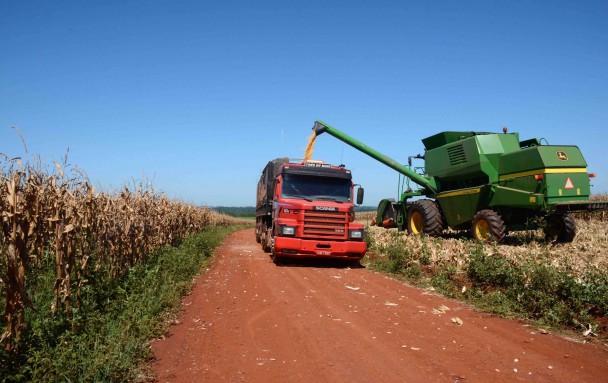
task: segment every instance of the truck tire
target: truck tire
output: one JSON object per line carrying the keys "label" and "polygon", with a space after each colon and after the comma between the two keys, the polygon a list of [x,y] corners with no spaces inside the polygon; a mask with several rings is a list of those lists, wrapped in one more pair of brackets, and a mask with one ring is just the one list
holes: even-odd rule
{"label": "truck tire", "polygon": [[271,256],[272,262],[276,265],[281,265],[282,263],[283,258],[275,253],[272,253]]}
{"label": "truck tire", "polygon": [[262,235],[261,240],[262,249],[267,253],[271,252],[272,230],[271,228],[267,228],[265,224],[263,227],[263,231]]}
{"label": "truck tire", "polygon": [[261,226],[260,224],[256,224],[255,234],[255,238],[257,243],[261,243]]}
{"label": "truck tire", "polygon": [[444,221],[441,212],[437,203],[431,200],[425,199],[424,199],[413,202],[409,207],[407,213],[407,229],[409,234],[417,235],[426,234],[430,236],[438,236],[444,231]]}
{"label": "truck tire", "polygon": [[498,213],[489,209],[485,209],[476,213],[472,222],[471,232],[473,237],[474,238],[480,241],[485,241],[494,240],[499,243],[503,242],[506,235],[506,227],[504,221]]}
{"label": "truck tire", "polygon": [[562,215],[554,215],[547,217],[545,231],[546,240],[550,242],[555,241],[562,243],[569,243],[573,241],[576,235],[576,226],[574,218],[568,214]]}

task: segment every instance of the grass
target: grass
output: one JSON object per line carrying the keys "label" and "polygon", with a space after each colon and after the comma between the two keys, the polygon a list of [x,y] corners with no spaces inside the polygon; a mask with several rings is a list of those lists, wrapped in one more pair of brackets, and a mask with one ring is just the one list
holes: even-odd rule
{"label": "grass", "polygon": [[210,261],[213,250],[228,234],[243,227],[232,226],[228,227],[212,227],[183,241],[178,247],[167,247],[153,254],[146,264],[132,268],[127,275],[118,281],[105,277],[109,270],[101,269],[92,273],[81,291],[81,306],[72,308],[69,313],[62,312],[51,317],[50,306],[53,299],[54,267],[52,255],[47,255],[40,270],[30,272],[29,295],[37,309],[28,311],[27,322],[28,330],[17,345],[18,352],[0,351],[0,382],[34,381],[39,382],[81,382],[142,381],[147,379],[145,361],[150,355],[149,340],[162,334],[168,326],[168,319],[180,310],[180,298],[190,290],[194,276]]}

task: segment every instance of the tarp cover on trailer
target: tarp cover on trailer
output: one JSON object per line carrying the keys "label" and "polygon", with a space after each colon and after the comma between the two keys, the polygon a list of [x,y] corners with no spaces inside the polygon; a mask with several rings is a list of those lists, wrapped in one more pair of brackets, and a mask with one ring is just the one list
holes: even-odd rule
{"label": "tarp cover on trailer", "polygon": [[269,161],[263,171],[257,186],[256,210],[267,210],[271,209],[272,204],[273,192],[277,175],[279,174],[279,170],[282,165],[289,162],[289,158],[283,157],[285,158],[279,158]]}

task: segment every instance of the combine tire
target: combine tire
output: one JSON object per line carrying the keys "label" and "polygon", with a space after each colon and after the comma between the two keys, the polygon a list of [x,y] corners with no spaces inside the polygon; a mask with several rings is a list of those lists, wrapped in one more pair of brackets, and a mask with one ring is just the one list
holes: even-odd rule
{"label": "combine tire", "polygon": [[472,222],[472,236],[479,241],[483,241],[494,240],[500,244],[506,236],[506,229],[505,224],[499,214],[492,210],[486,209],[476,213]]}
{"label": "combine tire", "polygon": [[413,202],[408,209],[407,214],[407,229],[409,234],[417,235],[426,234],[430,236],[438,236],[444,231],[444,222],[441,212],[437,203],[431,200],[424,199]]}
{"label": "combine tire", "polygon": [[550,242],[555,241],[562,243],[567,243],[572,242],[576,235],[576,225],[573,217],[568,214],[563,215],[555,215],[547,217],[547,221],[545,229],[546,240]]}

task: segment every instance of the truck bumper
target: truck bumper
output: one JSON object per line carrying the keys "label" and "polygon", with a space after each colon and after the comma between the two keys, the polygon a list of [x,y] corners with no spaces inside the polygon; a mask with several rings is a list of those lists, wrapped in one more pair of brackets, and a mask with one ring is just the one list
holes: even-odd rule
{"label": "truck bumper", "polygon": [[337,258],[357,260],[361,259],[365,255],[366,249],[366,243],[363,241],[347,241],[339,242],[333,241],[313,240],[276,236],[274,243],[274,251],[276,255],[284,257],[303,258]]}

